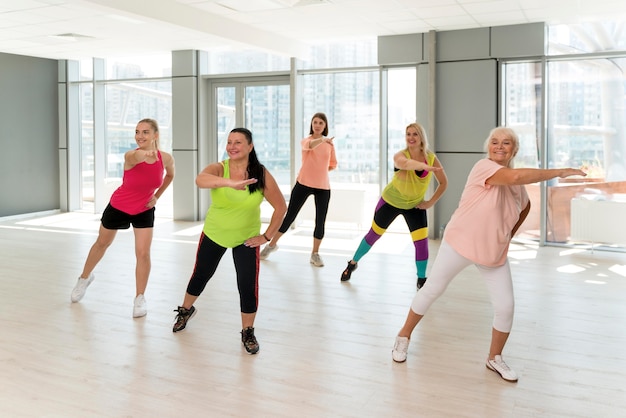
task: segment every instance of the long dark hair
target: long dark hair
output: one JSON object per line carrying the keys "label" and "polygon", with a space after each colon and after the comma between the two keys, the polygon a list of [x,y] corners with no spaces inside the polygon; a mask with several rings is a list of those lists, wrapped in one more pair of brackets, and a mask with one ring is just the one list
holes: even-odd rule
{"label": "long dark hair", "polygon": [[[249,154],[247,170],[248,178],[256,178],[257,182],[249,185],[248,188],[250,195],[258,190],[264,191],[265,185],[265,167],[261,164],[253,147]],[[245,128],[235,128],[230,131],[230,133],[239,133],[243,134],[249,144],[253,144],[253,140],[251,131]]]}

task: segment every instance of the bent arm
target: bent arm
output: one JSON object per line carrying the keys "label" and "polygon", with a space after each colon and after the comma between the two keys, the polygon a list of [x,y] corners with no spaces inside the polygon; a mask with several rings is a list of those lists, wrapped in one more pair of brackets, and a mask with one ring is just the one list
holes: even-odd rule
{"label": "bent arm", "polygon": [[519,218],[517,222],[513,228],[511,233],[511,237],[512,239],[515,235],[517,231],[524,221],[528,215],[530,211],[531,205],[530,200],[527,205],[521,212]]}
{"label": "bent arm", "polygon": [[158,200],[164,192],[172,182],[175,175],[175,164],[173,156],[165,152],[161,152],[165,169],[165,174],[162,185],[155,191],[154,195]]}
{"label": "bent arm", "polygon": [[230,187],[237,190],[245,190],[247,185],[255,183],[259,180],[254,178],[241,180],[235,180],[223,177],[224,173],[222,163],[213,163],[204,168],[197,176],[195,181],[197,186],[200,188],[205,188],[210,189],[224,187]]}
{"label": "bent arm", "polygon": [[428,209],[435,205],[435,203],[439,200],[446,190],[448,186],[448,180],[444,170],[440,162],[436,156],[432,166],[441,169],[434,172],[434,175],[437,180],[438,185],[430,199],[422,201],[417,207],[420,209]]}
{"label": "bent arm", "polygon": [[148,158],[152,157],[158,159],[158,150],[147,150],[149,151],[137,149],[128,151],[124,155],[124,170],[128,170],[132,168],[136,165],[147,160]]}
{"label": "bent arm", "polygon": [[268,227],[264,233],[270,240],[278,231],[285,215],[287,210],[287,206],[283,195],[276,181],[269,171],[265,169],[265,187],[263,192],[265,198],[274,210],[269,223]]}
{"label": "bent arm", "polygon": [[398,151],[394,156],[394,166],[401,170],[415,170],[422,171],[424,170],[432,172],[436,172],[442,170],[441,166],[430,166],[426,163],[411,159],[406,157],[403,151]]}

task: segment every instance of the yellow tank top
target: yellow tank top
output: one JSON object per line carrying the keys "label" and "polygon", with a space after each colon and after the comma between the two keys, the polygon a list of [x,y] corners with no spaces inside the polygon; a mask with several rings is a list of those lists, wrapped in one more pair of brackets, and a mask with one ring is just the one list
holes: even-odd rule
{"label": "yellow tank top", "polygon": [[[383,189],[382,197],[386,202],[395,207],[402,209],[409,209],[413,208],[423,201],[433,173],[429,172],[423,177],[418,176],[414,170],[399,170],[395,172],[390,183]],[[435,153],[428,153],[426,163],[431,166],[434,162],[435,158]],[[404,155],[410,158],[410,154],[408,150],[404,150]]]}

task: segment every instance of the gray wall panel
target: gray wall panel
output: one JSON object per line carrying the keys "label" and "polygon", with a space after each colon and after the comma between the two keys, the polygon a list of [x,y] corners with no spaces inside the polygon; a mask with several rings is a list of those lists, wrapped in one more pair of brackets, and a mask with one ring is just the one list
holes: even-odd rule
{"label": "gray wall panel", "polygon": [[382,36],[378,38],[378,65],[388,65],[418,63],[424,61],[423,48],[423,34],[411,34],[405,35]]}
{"label": "gray wall panel", "polygon": [[198,204],[198,189],[195,183],[195,179],[198,173],[197,162],[197,151],[179,150],[174,150],[172,154],[175,160],[176,170],[175,179],[185,179],[185,181],[179,181],[173,188],[174,212],[176,220],[191,221],[196,221],[200,219],[196,215]]}
{"label": "gray wall panel", "polygon": [[497,125],[497,64],[495,60],[439,63],[437,67],[437,93],[436,112],[437,152],[482,152],[483,143],[490,130]]}
{"label": "gray wall panel", "polygon": [[60,209],[59,170],[58,62],[53,60],[0,53],[0,148],[0,217]]}
{"label": "gray wall panel", "polygon": [[[463,190],[468,175],[471,169],[476,162],[485,156],[484,152],[479,154],[475,153],[464,154],[458,153],[436,153],[445,171],[448,178],[448,188],[442,197],[435,206],[438,214],[439,223],[431,227],[432,232],[439,232],[440,227],[448,223],[451,216],[458,206],[459,200]],[[486,132],[485,137],[487,136],[488,132]]]}
{"label": "gray wall panel", "polygon": [[437,41],[436,48],[438,61],[454,61],[459,60],[482,59],[490,57],[490,32],[489,28],[482,28],[478,29],[473,29],[452,31],[440,32],[437,33]]}
{"label": "gray wall panel", "polygon": [[544,23],[535,23],[531,24],[503,26],[491,28],[491,53],[493,57],[502,58],[524,57],[535,56],[543,56],[546,49],[546,27]]}

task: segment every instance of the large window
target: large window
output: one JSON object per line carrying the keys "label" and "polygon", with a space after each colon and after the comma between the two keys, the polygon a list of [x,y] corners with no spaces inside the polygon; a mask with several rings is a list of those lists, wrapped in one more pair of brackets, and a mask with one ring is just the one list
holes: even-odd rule
{"label": "large window", "polygon": [[[585,24],[553,26],[549,28],[549,54],[555,57],[547,61],[545,77],[539,63],[507,63],[503,65],[503,122],[512,127],[520,134],[521,147],[516,160],[517,167],[582,167],[587,173],[587,177],[558,179],[546,182],[545,195],[539,183],[527,186],[533,207],[527,220],[518,231],[519,236],[541,239],[551,243],[574,243],[579,237],[575,231],[588,228],[589,222],[584,211],[572,210],[582,201],[626,201],[626,56],[615,51],[626,48],[621,25],[611,22],[597,22]],[[540,209],[543,196],[545,212],[544,235],[540,231],[541,214]],[[546,109],[540,108],[545,87]],[[540,117],[545,113],[545,121]]]}
{"label": "large window", "polygon": [[[172,152],[171,118],[171,80],[166,81],[124,82],[106,84],[106,106],[105,159],[106,160],[104,185],[108,199],[113,191],[121,184],[123,173],[124,153],[137,147],[134,137],[135,129],[138,121],[145,118],[155,119],[159,124],[159,139],[161,151]],[[162,217],[171,217],[173,205],[172,198],[172,186],[160,197],[156,215]]]}
{"label": "large window", "polygon": [[[541,64],[537,62],[512,62],[503,65],[503,78],[504,82],[503,91],[504,100],[503,124],[513,128],[518,135],[520,142],[520,148],[515,159],[515,167],[539,168],[541,129],[542,77]],[[517,236],[532,239],[540,239],[541,199],[540,183],[526,186],[531,202],[531,212],[524,223],[517,232]]]}
{"label": "large window", "polygon": [[317,112],[323,112],[327,115],[329,124],[329,135],[335,137],[334,141],[339,167],[331,173],[331,181],[335,183],[352,184],[379,184],[379,148],[380,138],[379,115],[379,80],[378,71],[363,71],[359,72],[322,74],[311,74],[303,76],[303,132],[308,135],[311,116]]}
{"label": "large window", "polygon": [[572,223],[584,221],[572,218],[569,209],[573,198],[597,200],[623,200],[626,195],[626,110],[625,79],[626,58],[602,58],[549,62],[548,107],[548,168],[568,166],[581,167],[588,173],[585,179],[559,179],[549,184],[548,197],[548,240],[555,242],[568,242]]}
{"label": "large window", "polygon": [[81,142],[81,209],[92,212],[94,211],[95,188],[95,151],[93,119],[93,83],[83,83],[79,85],[81,132],[80,131]]}
{"label": "large window", "polygon": [[251,73],[253,72],[260,73],[276,71],[289,71],[290,67],[290,59],[287,57],[275,55],[259,51],[213,51],[208,54],[208,63],[207,61],[208,74],[232,74]]}
{"label": "large window", "polygon": [[[416,80],[416,67],[389,69],[387,72],[387,133],[388,142],[387,157],[388,162],[387,171],[387,177],[384,181],[388,183],[393,175],[394,166],[393,161],[394,154],[401,150],[406,148],[406,143],[405,134],[407,125],[416,121],[416,105],[417,101]],[[425,127],[424,121],[418,121]]]}
{"label": "large window", "polygon": [[131,57],[109,58],[106,61],[106,80],[112,80],[147,78],[171,77],[172,73],[172,63],[171,54],[165,54]]}

